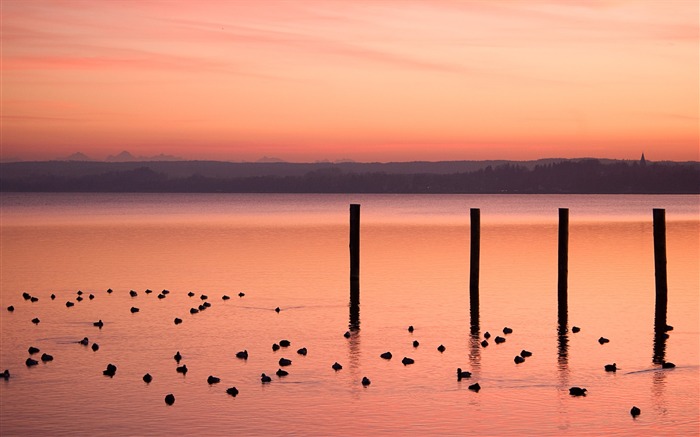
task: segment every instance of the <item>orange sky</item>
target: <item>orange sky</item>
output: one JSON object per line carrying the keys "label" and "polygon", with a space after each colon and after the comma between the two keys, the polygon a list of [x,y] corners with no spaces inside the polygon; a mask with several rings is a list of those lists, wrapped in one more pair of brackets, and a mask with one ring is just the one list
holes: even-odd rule
{"label": "orange sky", "polygon": [[581,0],[355,1],[117,1],[1,0],[2,30],[1,160],[61,158],[79,151],[99,160],[124,150],[143,157],[163,153],[193,159],[255,160],[266,155],[290,161],[338,160],[385,161],[479,159],[526,159],[587,156],[638,159],[643,151],[650,160],[698,160],[700,83],[699,2],[695,0]]}

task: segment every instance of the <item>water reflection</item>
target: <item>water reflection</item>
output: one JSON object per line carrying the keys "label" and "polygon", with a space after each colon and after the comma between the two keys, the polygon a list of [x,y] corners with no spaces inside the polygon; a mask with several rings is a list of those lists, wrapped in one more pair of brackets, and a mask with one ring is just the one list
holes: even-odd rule
{"label": "water reflection", "polygon": [[653,352],[653,364],[662,364],[665,360],[666,341],[668,337],[667,330],[667,300],[664,298],[660,299],[658,293],[655,308],[654,329]]}
{"label": "water reflection", "polygon": [[359,331],[360,325],[360,311],[359,302],[360,298],[359,281],[352,280],[350,286],[350,292],[349,315],[349,330],[352,332]]}
{"label": "water reflection", "polygon": [[559,300],[558,307],[558,325],[557,329],[558,357],[558,367],[562,378],[561,383],[566,384],[565,378],[568,368],[568,305],[566,300]]}
{"label": "water reflection", "polygon": [[480,341],[479,308],[478,293],[475,300],[472,295],[470,299],[470,338],[469,359],[473,369],[479,367],[481,358],[480,353]]}

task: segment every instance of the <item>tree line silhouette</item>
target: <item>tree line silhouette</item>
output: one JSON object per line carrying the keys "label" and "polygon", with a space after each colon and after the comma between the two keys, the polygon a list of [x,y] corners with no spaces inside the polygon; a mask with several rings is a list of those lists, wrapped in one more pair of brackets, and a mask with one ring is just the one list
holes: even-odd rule
{"label": "tree line silhouette", "polygon": [[487,167],[473,171],[447,174],[423,173],[399,174],[379,172],[345,172],[337,166],[324,167],[299,175],[276,176],[272,175],[239,177],[234,175],[215,177],[197,174],[181,177],[155,171],[146,165],[125,171],[109,171],[99,174],[75,176],[45,174],[25,176],[0,177],[0,190],[7,192],[171,192],[194,193],[225,192],[238,193],[517,193],[642,194],[700,194],[700,164],[696,162],[686,163],[657,163],[623,162],[603,163],[595,159],[547,163],[529,168],[512,163]]}

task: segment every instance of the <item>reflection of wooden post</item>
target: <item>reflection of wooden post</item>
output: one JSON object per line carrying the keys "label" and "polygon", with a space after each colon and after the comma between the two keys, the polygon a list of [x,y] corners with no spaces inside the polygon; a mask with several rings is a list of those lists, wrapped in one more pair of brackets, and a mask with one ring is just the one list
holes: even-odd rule
{"label": "reflection of wooden post", "polygon": [[359,281],[360,251],[360,204],[351,204],[350,207],[350,281]]}
{"label": "reflection of wooden post", "polygon": [[664,314],[666,313],[667,297],[668,290],[667,287],[667,268],[665,226],[665,209],[653,209],[653,229],[654,249],[655,271],[656,295],[656,305],[657,309],[662,309]]}
{"label": "reflection of wooden post", "polygon": [[470,307],[472,314],[478,314],[479,300],[479,271],[480,249],[480,210],[477,208],[470,208],[470,218],[471,222],[470,226],[471,230],[470,261]]}
{"label": "reflection of wooden post", "polygon": [[559,213],[558,253],[558,302],[561,314],[561,310],[567,307],[568,291],[568,247],[569,233],[568,229],[569,225],[569,212],[568,208],[560,208]]}

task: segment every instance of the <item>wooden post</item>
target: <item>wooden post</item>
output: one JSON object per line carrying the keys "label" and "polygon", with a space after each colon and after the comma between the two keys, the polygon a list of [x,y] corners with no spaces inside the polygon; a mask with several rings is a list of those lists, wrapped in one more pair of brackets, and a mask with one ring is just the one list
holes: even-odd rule
{"label": "wooden post", "polygon": [[569,220],[569,212],[568,208],[559,208],[559,221],[558,244],[558,301],[560,312],[565,311],[568,304],[568,260]]}
{"label": "wooden post", "polygon": [[[470,208],[470,218],[471,222],[470,226],[471,230],[470,253],[470,311],[478,320],[479,302],[479,274],[480,252],[480,209],[476,208]],[[475,325],[474,320],[472,320],[472,325]]]}
{"label": "wooden post", "polygon": [[351,204],[350,207],[350,277],[351,281],[359,281],[360,257],[360,204]]}
{"label": "wooden post", "polygon": [[653,211],[653,229],[654,249],[655,271],[656,299],[656,307],[662,309],[664,314],[666,311],[668,289],[667,288],[667,271],[666,242],[665,209],[659,209],[655,208]]}

